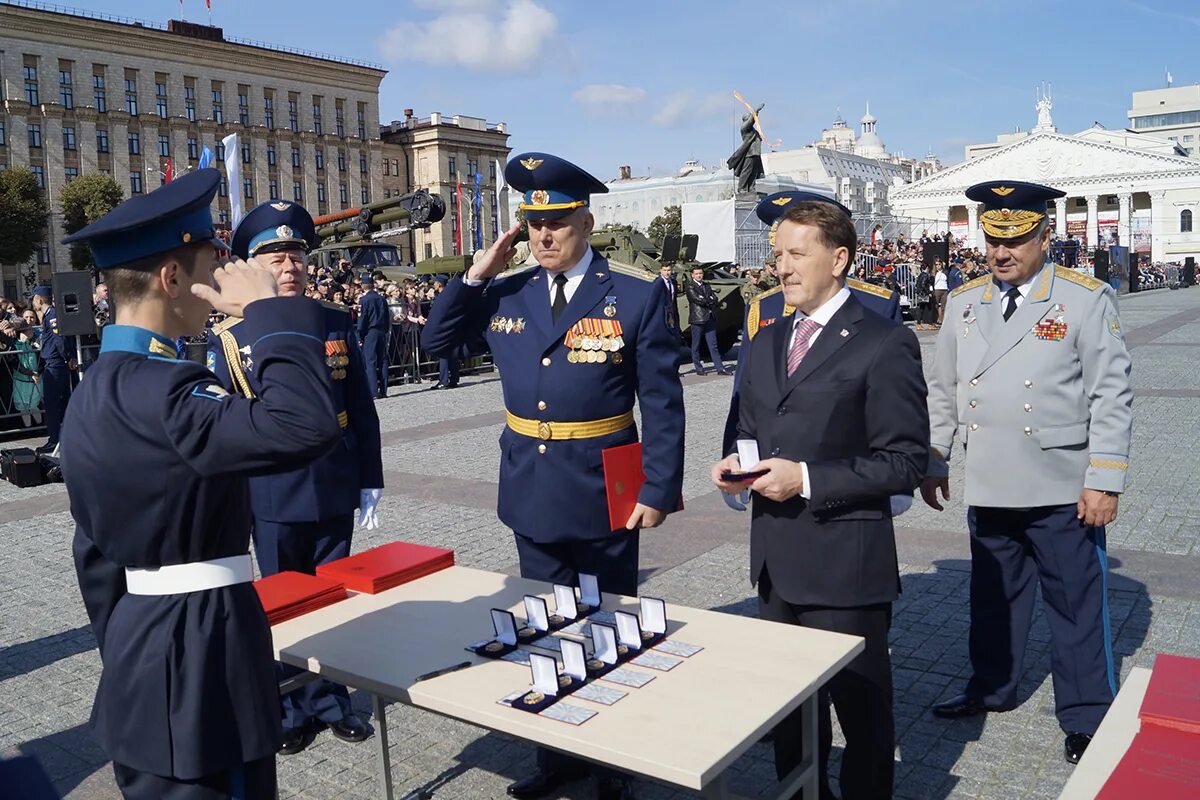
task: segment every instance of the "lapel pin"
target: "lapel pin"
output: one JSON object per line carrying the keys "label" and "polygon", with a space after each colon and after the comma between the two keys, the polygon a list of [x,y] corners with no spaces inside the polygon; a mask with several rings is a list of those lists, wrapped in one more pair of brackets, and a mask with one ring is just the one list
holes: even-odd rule
{"label": "lapel pin", "polygon": [[849,331],[848,330],[843,328],[840,332],[840,336],[843,337],[848,337],[849,333]]}

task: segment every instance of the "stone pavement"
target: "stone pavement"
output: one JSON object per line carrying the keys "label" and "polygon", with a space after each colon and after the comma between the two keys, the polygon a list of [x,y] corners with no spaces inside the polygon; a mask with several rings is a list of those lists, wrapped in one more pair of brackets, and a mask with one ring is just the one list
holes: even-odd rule
{"label": "stone pavement", "polygon": [[[1049,632],[1039,611],[1030,642],[1018,710],[981,719],[944,723],[929,714],[929,705],[956,692],[966,680],[968,554],[963,507],[955,502],[941,514],[919,505],[898,521],[903,594],[896,606],[892,636],[898,742],[897,798],[1054,798],[1072,770],[1062,758],[1049,675]],[[1110,613],[1119,669],[1149,665],[1158,651],[1200,656],[1200,485],[1195,481],[1200,439],[1200,289],[1125,297],[1120,307],[1134,359],[1135,429],[1129,492],[1122,501],[1122,516],[1111,528]],[[86,727],[100,666],[77,589],[70,556],[72,524],[61,485],[22,490],[0,481],[0,569],[6,577],[0,588],[0,752],[38,755],[66,797],[117,798],[109,767]],[[511,535],[494,517],[499,450],[494,444],[503,420],[500,386],[494,374],[468,378],[457,391],[428,393],[398,387],[378,405],[383,423],[388,487],[380,510],[381,530],[355,536],[355,551],[399,539],[451,547],[465,566],[515,571],[516,554]],[[748,580],[747,516],[728,511],[707,481],[708,466],[716,456],[730,389],[729,378],[686,376],[687,430],[686,511],[642,537],[643,590],[679,604],[754,615],[756,606]],[[534,766],[532,750],[516,740],[395,704],[387,717],[397,789],[433,788],[436,798],[501,798],[508,783]],[[323,733],[306,753],[278,760],[283,798],[375,798],[374,741],[350,746]],[[773,783],[770,749],[758,744],[737,765],[736,787],[749,794],[765,792]],[[638,784],[638,797],[657,799],[694,796],[653,784]],[[594,797],[591,784],[577,781],[560,796],[575,799]],[[921,335],[926,362],[932,353],[934,335]],[[370,698],[356,692],[356,707],[368,711]],[[954,472],[953,491],[961,495],[961,472]]]}

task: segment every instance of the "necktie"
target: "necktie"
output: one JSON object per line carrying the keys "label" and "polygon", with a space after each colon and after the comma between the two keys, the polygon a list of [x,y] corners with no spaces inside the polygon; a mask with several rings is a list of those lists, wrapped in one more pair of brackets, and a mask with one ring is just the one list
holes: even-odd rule
{"label": "necktie", "polygon": [[567,301],[565,290],[567,279],[564,274],[558,273],[554,278],[555,289],[551,308],[553,321],[557,322],[567,305]]}
{"label": "necktie", "polygon": [[793,342],[788,354],[787,365],[787,375],[791,376],[799,366],[809,349],[809,340],[822,326],[807,317],[796,322]]}
{"label": "necktie", "polygon": [[1020,289],[1013,287],[1005,293],[1006,305],[1003,314],[1003,319],[1007,322],[1017,309],[1017,299],[1021,296]]}

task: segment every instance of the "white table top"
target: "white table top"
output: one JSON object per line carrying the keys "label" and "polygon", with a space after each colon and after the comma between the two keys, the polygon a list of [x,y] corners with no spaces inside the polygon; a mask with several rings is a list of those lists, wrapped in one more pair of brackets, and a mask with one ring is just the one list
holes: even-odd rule
{"label": "white table top", "polygon": [[[629,693],[612,707],[569,697],[563,701],[600,712],[578,727],[499,705],[499,698],[530,685],[530,670],[525,666],[478,657],[464,650],[466,644],[491,637],[490,607],[509,609],[524,618],[523,595],[538,594],[553,603],[550,584],[462,567],[453,567],[377,595],[361,594],[273,627],[276,658],[338,682],[619,768],[692,789],[701,789],[863,649],[862,638],[668,604],[669,637],[706,648],[667,673],[631,666],[656,678],[640,689],[605,684]],[[475,666],[416,684],[414,677],[466,660]],[[603,608],[638,611],[635,599],[605,594]]]}
{"label": "white table top", "polygon": [[1090,800],[1098,794],[1128,749],[1140,727],[1138,714],[1149,682],[1151,670],[1143,668],[1133,668],[1124,681],[1114,701],[1080,762],[1076,767],[1060,795],[1060,800]]}

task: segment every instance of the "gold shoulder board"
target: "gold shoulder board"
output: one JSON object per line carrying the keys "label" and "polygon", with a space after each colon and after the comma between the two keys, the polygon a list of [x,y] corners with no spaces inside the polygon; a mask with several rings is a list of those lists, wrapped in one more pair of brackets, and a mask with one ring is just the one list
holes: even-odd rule
{"label": "gold shoulder board", "polygon": [[242,321],[242,318],[230,316],[216,325],[211,329],[212,335],[218,336],[227,331]]}
{"label": "gold shoulder board", "polygon": [[333,310],[349,313],[350,309],[344,305],[329,301],[319,300],[318,302],[324,307]]}
{"label": "gold shoulder board", "polygon": [[951,292],[951,296],[956,296],[966,291],[986,285],[992,280],[992,276],[989,274],[974,279],[960,286]]}
{"label": "gold shoulder board", "polygon": [[654,282],[657,278],[655,276],[643,269],[615,263],[609,262],[608,266],[610,271],[619,273],[626,276],[640,279],[647,282]]}
{"label": "gold shoulder board", "polygon": [[1107,284],[1103,281],[1072,269],[1062,266],[1056,266],[1055,271],[1056,278],[1057,277],[1082,286],[1090,291],[1094,291]]}
{"label": "gold shoulder board", "polygon": [[526,265],[507,270],[495,276],[492,280],[502,280],[506,278],[521,274],[536,268],[538,264],[534,264],[530,265]]}
{"label": "gold shoulder board", "polygon": [[751,302],[757,302],[782,290],[782,286],[777,286],[759,294],[752,298]]}
{"label": "gold shoulder board", "polygon": [[871,294],[886,299],[891,299],[893,295],[892,291],[870,283],[855,279],[849,278],[847,281],[847,286],[855,290]]}
{"label": "gold shoulder board", "polygon": [[751,342],[758,331],[761,314],[759,298],[755,298],[751,303],[749,307],[746,328],[746,335]]}

